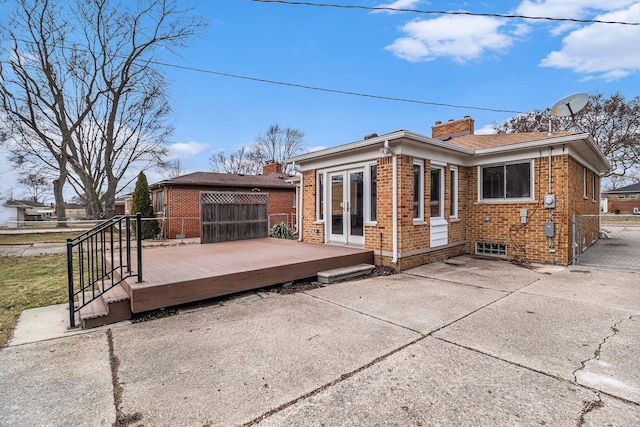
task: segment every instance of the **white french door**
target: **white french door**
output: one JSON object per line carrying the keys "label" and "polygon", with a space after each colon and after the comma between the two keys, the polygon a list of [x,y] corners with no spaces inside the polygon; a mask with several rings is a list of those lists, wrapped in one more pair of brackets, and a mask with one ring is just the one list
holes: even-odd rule
{"label": "white french door", "polygon": [[328,197],[329,202],[328,207],[329,211],[327,216],[328,220],[328,232],[329,242],[362,245],[364,244],[364,169],[354,169],[329,174]]}

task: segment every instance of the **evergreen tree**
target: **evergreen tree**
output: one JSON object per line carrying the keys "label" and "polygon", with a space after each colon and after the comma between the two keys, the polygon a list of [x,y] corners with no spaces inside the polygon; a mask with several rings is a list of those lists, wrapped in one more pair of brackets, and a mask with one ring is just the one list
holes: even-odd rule
{"label": "evergreen tree", "polygon": [[154,210],[151,202],[151,198],[148,183],[144,173],[140,171],[137,181],[133,196],[132,205],[132,214],[140,213],[143,220],[141,226],[141,238],[146,239],[153,238],[157,236],[159,232],[158,222],[154,220],[145,220],[145,218],[155,218]]}

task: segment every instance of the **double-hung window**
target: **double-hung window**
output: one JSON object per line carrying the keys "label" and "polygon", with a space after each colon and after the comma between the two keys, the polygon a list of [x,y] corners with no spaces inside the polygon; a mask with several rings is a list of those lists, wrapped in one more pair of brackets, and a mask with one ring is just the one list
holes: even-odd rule
{"label": "double-hung window", "polygon": [[480,182],[481,186],[480,192],[482,200],[519,199],[528,199],[532,197],[532,161],[508,163],[481,167],[481,178]]}
{"label": "double-hung window", "polygon": [[430,173],[430,218],[444,218],[444,194],[443,190],[444,188],[444,169],[440,167],[432,167]]}
{"label": "double-hung window", "polygon": [[377,221],[377,164],[369,164],[369,205],[368,220],[372,222]]}
{"label": "double-hung window", "polygon": [[458,169],[455,167],[451,167],[450,172],[450,218],[458,218]]}
{"label": "double-hung window", "polygon": [[317,199],[316,208],[317,208],[316,217],[318,221],[324,221],[324,173],[319,172],[316,176],[316,189],[317,193],[316,195]]}
{"label": "double-hung window", "polygon": [[413,217],[414,221],[424,221],[423,211],[424,213],[424,163],[419,161],[414,161],[413,166]]}
{"label": "double-hung window", "polygon": [[155,193],[156,199],[155,208],[155,212],[158,213],[164,212],[164,192],[165,191],[161,190]]}

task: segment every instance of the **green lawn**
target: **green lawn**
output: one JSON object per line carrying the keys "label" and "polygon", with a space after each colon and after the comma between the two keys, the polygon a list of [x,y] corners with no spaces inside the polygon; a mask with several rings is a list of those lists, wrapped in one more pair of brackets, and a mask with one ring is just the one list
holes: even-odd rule
{"label": "green lawn", "polygon": [[65,256],[49,256],[45,257],[19,258],[0,258],[0,348],[4,348],[10,338],[20,313],[26,309],[45,306],[67,302],[67,265]]}

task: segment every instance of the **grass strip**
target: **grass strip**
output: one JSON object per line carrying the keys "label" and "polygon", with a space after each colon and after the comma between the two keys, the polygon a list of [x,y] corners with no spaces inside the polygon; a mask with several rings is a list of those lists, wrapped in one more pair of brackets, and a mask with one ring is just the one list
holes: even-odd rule
{"label": "grass strip", "polygon": [[67,302],[67,265],[65,256],[53,256],[22,258],[0,258],[0,349],[5,347],[11,336],[21,312],[26,309],[58,304]]}

